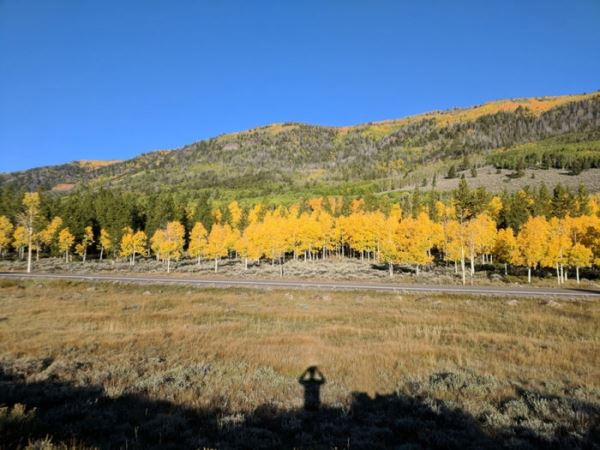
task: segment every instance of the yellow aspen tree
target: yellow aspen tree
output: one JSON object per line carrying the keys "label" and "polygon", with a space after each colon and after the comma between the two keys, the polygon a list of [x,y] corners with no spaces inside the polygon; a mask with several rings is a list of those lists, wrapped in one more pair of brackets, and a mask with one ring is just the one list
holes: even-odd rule
{"label": "yellow aspen tree", "polygon": [[141,254],[145,251],[147,239],[146,233],[140,230],[135,232],[129,227],[125,227],[123,230],[123,234],[120,245],[120,256],[129,258],[131,267],[135,264],[136,255]]}
{"label": "yellow aspen tree", "polygon": [[262,255],[262,251],[258,244],[257,236],[259,225],[255,222],[248,225],[235,244],[236,251],[243,261],[244,269],[248,271],[248,261],[251,260],[258,261]]}
{"label": "yellow aspen tree", "polygon": [[244,233],[248,242],[247,247],[248,259],[253,259],[258,264],[260,264],[260,259],[264,256],[266,256],[267,243],[264,222],[252,221],[249,224]]}
{"label": "yellow aspen tree", "polygon": [[214,267],[214,271],[218,272],[218,264],[219,258],[227,256],[228,252],[226,231],[224,226],[216,222],[215,221],[208,236],[208,240],[205,252],[207,258],[214,259],[215,264]]}
{"label": "yellow aspen tree", "polygon": [[315,253],[320,247],[320,235],[321,229],[316,217],[316,213],[309,214],[304,212],[299,219],[298,251],[305,254],[304,260],[310,259],[311,260],[315,259]]}
{"label": "yellow aspen tree", "polygon": [[64,228],[59,232],[58,241],[58,247],[60,252],[64,253],[65,257],[65,261],[67,263],[71,260],[70,251],[73,245],[75,238],[68,228]]}
{"label": "yellow aspen tree", "polygon": [[109,232],[105,229],[101,227],[99,240],[100,254],[100,261],[102,261],[104,253],[110,251],[112,247],[113,243],[112,244],[112,239]]}
{"label": "yellow aspen tree", "polygon": [[394,214],[392,213],[386,218],[380,238],[380,246],[379,250],[380,254],[380,260],[384,262],[388,265],[389,276],[393,277],[394,264],[400,263],[400,256],[397,241],[397,233],[400,221],[400,214]]}
{"label": "yellow aspen tree", "polygon": [[83,246],[83,252],[82,257],[84,263],[86,260],[87,255],[87,251],[90,245],[94,244],[94,235],[93,230],[91,226],[87,226],[84,228],[84,232],[83,237],[81,243],[82,248]]}
{"label": "yellow aspen tree", "polygon": [[228,208],[230,215],[230,223],[232,228],[238,229],[241,222],[242,216],[242,210],[239,205],[237,201],[233,200],[228,206]]}
{"label": "yellow aspen tree", "polygon": [[0,257],[3,257],[7,248],[10,246],[12,239],[12,235],[14,227],[10,220],[5,216],[0,216]]}
{"label": "yellow aspen tree", "polygon": [[517,242],[512,227],[507,228],[498,230],[498,231],[494,247],[494,252],[499,262],[503,263],[505,275],[508,275],[508,264],[513,261],[518,250],[517,247]]}
{"label": "yellow aspen tree", "polygon": [[335,247],[334,230],[334,218],[330,214],[323,210],[318,217],[318,222],[320,227],[321,241],[323,259],[329,256],[329,254],[333,251]]}
{"label": "yellow aspen tree", "polygon": [[358,211],[350,214],[347,218],[347,230],[348,236],[347,240],[351,248],[358,253],[363,261],[367,252],[372,244],[372,234],[369,230],[369,226],[367,216],[362,212]]}
{"label": "yellow aspen tree", "polygon": [[137,254],[143,255],[146,249],[147,241],[147,236],[144,231],[138,230],[133,234],[132,239],[132,251],[133,249],[132,258],[132,265],[135,264],[135,258]]}
{"label": "yellow aspen tree", "polygon": [[40,200],[39,193],[35,192],[24,193],[23,204],[23,211],[19,216],[19,223],[25,228],[27,235],[27,246],[28,250],[27,263],[27,272],[31,273],[32,261],[33,237],[36,231],[36,227],[39,216]]}
{"label": "yellow aspen tree", "polygon": [[466,229],[467,245],[470,262],[470,269],[471,277],[473,277],[475,272],[475,258],[480,255],[484,256],[492,251],[497,232],[496,229],[496,224],[492,218],[484,212],[466,223]]}
{"label": "yellow aspen tree", "polygon": [[198,205],[197,203],[193,201],[189,201],[184,207],[184,216],[186,220],[187,223],[191,223],[194,219],[198,210]]}
{"label": "yellow aspen tree", "polygon": [[160,243],[160,253],[163,259],[167,261],[167,272],[170,273],[170,263],[172,259],[178,260],[181,256],[183,252],[185,233],[185,227],[178,221],[168,222],[163,232],[163,237]]}
{"label": "yellow aspen tree", "polygon": [[237,254],[243,261],[244,269],[248,271],[248,258],[249,250],[251,243],[249,237],[248,228],[250,228],[250,224],[240,236],[236,242],[234,247]]}
{"label": "yellow aspen tree", "polygon": [[373,211],[367,215],[366,219],[370,225],[368,228],[369,235],[368,236],[369,246],[369,250],[372,254],[374,259],[379,262],[380,258],[380,254],[381,240],[386,219],[385,215],[380,211]]}
{"label": "yellow aspen tree", "polygon": [[458,271],[458,263],[460,263],[461,271],[462,284],[466,285],[466,269],[465,262],[466,252],[465,248],[466,244],[466,224],[453,219],[447,221],[444,228],[445,254],[446,258],[454,262],[455,270],[456,274]]}
{"label": "yellow aspen tree", "polygon": [[248,213],[248,217],[247,219],[249,224],[256,223],[260,220],[260,215],[263,209],[263,205],[261,203],[257,203]]}
{"label": "yellow aspen tree", "polygon": [[498,196],[493,196],[486,206],[485,210],[487,213],[494,221],[498,221],[499,216],[503,206],[502,199]]}
{"label": "yellow aspen tree", "polygon": [[12,244],[13,248],[17,251],[19,259],[23,260],[24,256],[24,249],[27,244],[28,240],[27,231],[23,225],[17,225],[13,233],[13,240]]}
{"label": "yellow aspen tree", "polygon": [[531,270],[540,264],[546,253],[547,249],[547,244],[549,236],[549,227],[548,223],[544,217],[530,217],[522,227],[517,237],[517,247],[519,251],[515,256],[514,263],[526,266],[528,269],[528,283],[531,283]]}
{"label": "yellow aspen tree", "polygon": [[327,205],[329,206],[329,210],[332,215],[336,216],[338,213],[339,208],[340,204],[339,198],[334,196],[328,196],[327,199]]}
{"label": "yellow aspen tree", "polygon": [[556,217],[552,217],[549,222],[548,235],[548,240],[546,244],[546,251],[541,261],[541,265],[547,267],[556,269],[557,282],[559,285],[564,283],[565,279],[565,275],[564,266],[567,262],[569,250],[571,246],[571,241],[567,225],[567,221]]}
{"label": "yellow aspen tree", "polygon": [[275,266],[275,261],[279,261],[280,271],[280,276],[283,276],[283,257],[287,248],[288,242],[284,226],[284,217],[285,213],[284,208],[280,207],[274,211],[266,214],[263,221],[263,232],[265,244],[271,259],[272,266]]}
{"label": "yellow aspen tree", "polygon": [[200,265],[201,257],[203,256],[207,246],[207,230],[201,222],[196,222],[190,233],[190,240],[188,250],[188,254],[192,257],[197,259],[197,264]]}
{"label": "yellow aspen tree", "polygon": [[75,253],[81,257],[83,261],[83,259],[85,251],[85,245],[81,242],[75,244]]}
{"label": "yellow aspen tree", "polygon": [[290,207],[286,217],[285,226],[287,231],[286,246],[292,253],[293,259],[297,260],[298,256],[301,251],[301,234],[302,224],[299,215],[299,210],[300,208],[298,204],[295,204]]}
{"label": "yellow aspen tree", "polygon": [[133,252],[133,236],[134,232],[131,227],[124,227],[119,247],[121,257],[129,258],[130,262],[130,266],[132,264],[131,260],[131,256]]}
{"label": "yellow aspen tree", "polygon": [[[571,217],[567,216],[564,220],[571,240],[571,247],[580,244],[589,249],[592,254],[590,264],[593,263],[595,255],[600,255],[600,217],[593,213],[589,215],[584,215],[577,217]],[[592,200],[590,200],[590,205],[594,204]],[[577,269],[574,264],[570,264],[571,267],[575,267]],[[579,266],[583,268],[588,266]]]}
{"label": "yellow aspen tree", "polygon": [[576,273],[576,278],[577,284],[580,284],[580,274],[579,269],[583,267],[590,267],[592,263],[593,254],[591,249],[579,243],[575,243],[569,250],[568,258],[568,262],[570,266],[575,267]]}
{"label": "yellow aspen tree", "polygon": [[448,232],[448,224],[450,220],[454,219],[451,209],[447,207],[444,203],[438,200],[434,206],[435,214],[438,219],[440,227],[439,228],[440,235],[437,241],[437,246],[443,260],[447,261],[448,259],[453,261],[455,266],[455,273],[457,273],[457,269],[456,262],[457,260],[447,257],[447,252],[449,245],[450,239],[452,235]]}
{"label": "yellow aspen tree", "polygon": [[235,244],[239,239],[241,234],[239,230],[232,227],[227,224],[224,225],[225,241],[225,245],[227,249],[227,256],[229,256],[231,251],[235,251]]}
{"label": "yellow aspen tree", "polygon": [[61,227],[63,223],[62,219],[56,215],[44,229],[37,233],[38,248],[37,249],[38,254],[35,259],[39,259],[39,252],[43,250],[44,247],[50,247],[55,240]]}
{"label": "yellow aspen tree", "polygon": [[150,247],[151,251],[155,254],[157,262],[161,260],[161,251],[164,244],[163,243],[165,239],[165,230],[158,228],[154,233],[150,239]]}
{"label": "yellow aspen tree", "polygon": [[431,222],[428,216],[425,212],[420,212],[416,219],[409,217],[401,221],[396,232],[401,262],[415,266],[415,275],[419,275],[420,266],[431,263],[432,259],[429,251],[431,247],[431,239],[429,229]]}
{"label": "yellow aspen tree", "polygon": [[600,267],[600,217],[594,213],[588,216],[583,216],[579,219],[583,222],[579,224],[580,230],[577,236],[576,243],[580,243],[589,248],[592,252],[593,256],[592,263],[595,265]]}
{"label": "yellow aspen tree", "polygon": [[334,227],[332,232],[335,245],[339,255],[344,258],[345,254],[345,249],[348,242],[348,235],[349,237],[348,229],[349,227],[348,222],[348,218],[345,216],[338,216],[335,220]]}

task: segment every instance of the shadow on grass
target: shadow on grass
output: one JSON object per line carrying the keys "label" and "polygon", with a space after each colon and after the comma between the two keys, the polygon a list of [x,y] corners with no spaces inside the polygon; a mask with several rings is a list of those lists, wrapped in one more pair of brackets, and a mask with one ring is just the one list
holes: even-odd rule
{"label": "shadow on grass", "polygon": [[[493,435],[485,431],[473,416],[440,400],[400,394],[377,395],[374,399],[364,393],[353,393],[350,406],[305,405],[303,409],[281,409],[273,405],[263,405],[246,415],[232,414],[220,409],[196,409],[183,407],[168,401],[151,400],[139,395],[123,395],[111,399],[100,386],[78,386],[62,381],[29,382],[0,368],[0,404],[5,406],[0,412],[0,448],[22,448],[45,439],[58,446],[141,449],[166,448],[304,448],[308,449],[331,448],[369,449],[384,448],[418,449],[425,448],[448,449],[517,448],[600,448],[598,423],[587,423],[584,435],[565,428],[548,441],[527,427],[516,424],[497,428]],[[569,407],[592,412],[592,417],[600,417],[597,406],[569,400]],[[315,371],[308,368],[308,375],[319,386],[323,385]],[[28,405],[24,411],[18,404]],[[312,393],[309,402],[315,400]]]}

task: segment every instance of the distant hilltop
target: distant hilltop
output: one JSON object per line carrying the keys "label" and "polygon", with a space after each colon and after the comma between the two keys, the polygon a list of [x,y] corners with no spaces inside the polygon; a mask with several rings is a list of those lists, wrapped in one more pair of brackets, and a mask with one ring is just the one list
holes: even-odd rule
{"label": "distant hilltop", "polygon": [[[430,186],[437,181],[438,188],[451,188],[452,182],[438,182],[473,170],[492,176],[497,171],[536,171],[535,183],[567,175],[565,183],[585,183],[590,190],[600,190],[591,180],[600,176],[588,176],[600,167],[600,92],[585,94],[498,100],[471,107],[430,112],[397,119],[340,127],[291,123],[278,123],[219,136],[187,145],[179,149],[153,151],[125,161],[80,160],[61,165],[44,167],[0,175],[0,185],[10,185],[22,189],[45,189],[63,192],[81,187],[119,189],[141,192],[164,190],[218,190],[236,193],[236,198],[290,194],[299,195],[306,191],[330,193],[352,190],[390,191]],[[498,189],[513,187],[498,180]]]}

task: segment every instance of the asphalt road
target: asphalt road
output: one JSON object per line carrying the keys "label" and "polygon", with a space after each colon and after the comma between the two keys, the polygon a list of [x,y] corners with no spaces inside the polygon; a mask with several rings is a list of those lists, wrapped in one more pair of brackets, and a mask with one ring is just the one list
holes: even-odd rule
{"label": "asphalt road", "polygon": [[600,298],[600,290],[582,289],[573,289],[497,286],[476,286],[378,283],[363,282],[292,280],[277,280],[209,278],[185,278],[145,275],[112,275],[94,274],[86,275],[43,273],[34,273],[6,272],[0,274],[0,278],[17,279],[59,279],[89,281],[110,281],[143,284],[163,284],[210,287],[285,288],[348,290],[369,290],[395,292],[414,292],[460,294],[476,294],[500,296],[542,297],[582,298]]}

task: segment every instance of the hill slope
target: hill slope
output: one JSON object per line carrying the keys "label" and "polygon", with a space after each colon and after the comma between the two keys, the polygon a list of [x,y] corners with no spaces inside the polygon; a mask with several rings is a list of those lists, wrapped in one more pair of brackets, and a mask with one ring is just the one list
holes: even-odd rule
{"label": "hill slope", "polygon": [[518,99],[496,101],[464,109],[432,112],[400,119],[345,127],[316,126],[297,123],[276,124],[221,136],[189,145],[177,150],[150,152],[126,161],[112,161],[105,164],[78,162],[0,175],[0,185],[13,185],[24,188],[68,189],[86,184],[92,187],[119,188],[142,192],[162,190],[215,189],[234,191],[241,197],[300,191],[316,186],[333,191],[347,187],[367,184],[381,190],[399,189],[415,185],[434,176],[443,177],[451,165],[476,166],[492,164],[500,168],[519,170],[526,168],[556,168],[569,171],[575,176],[587,169],[600,168],[600,92],[582,95]]}

